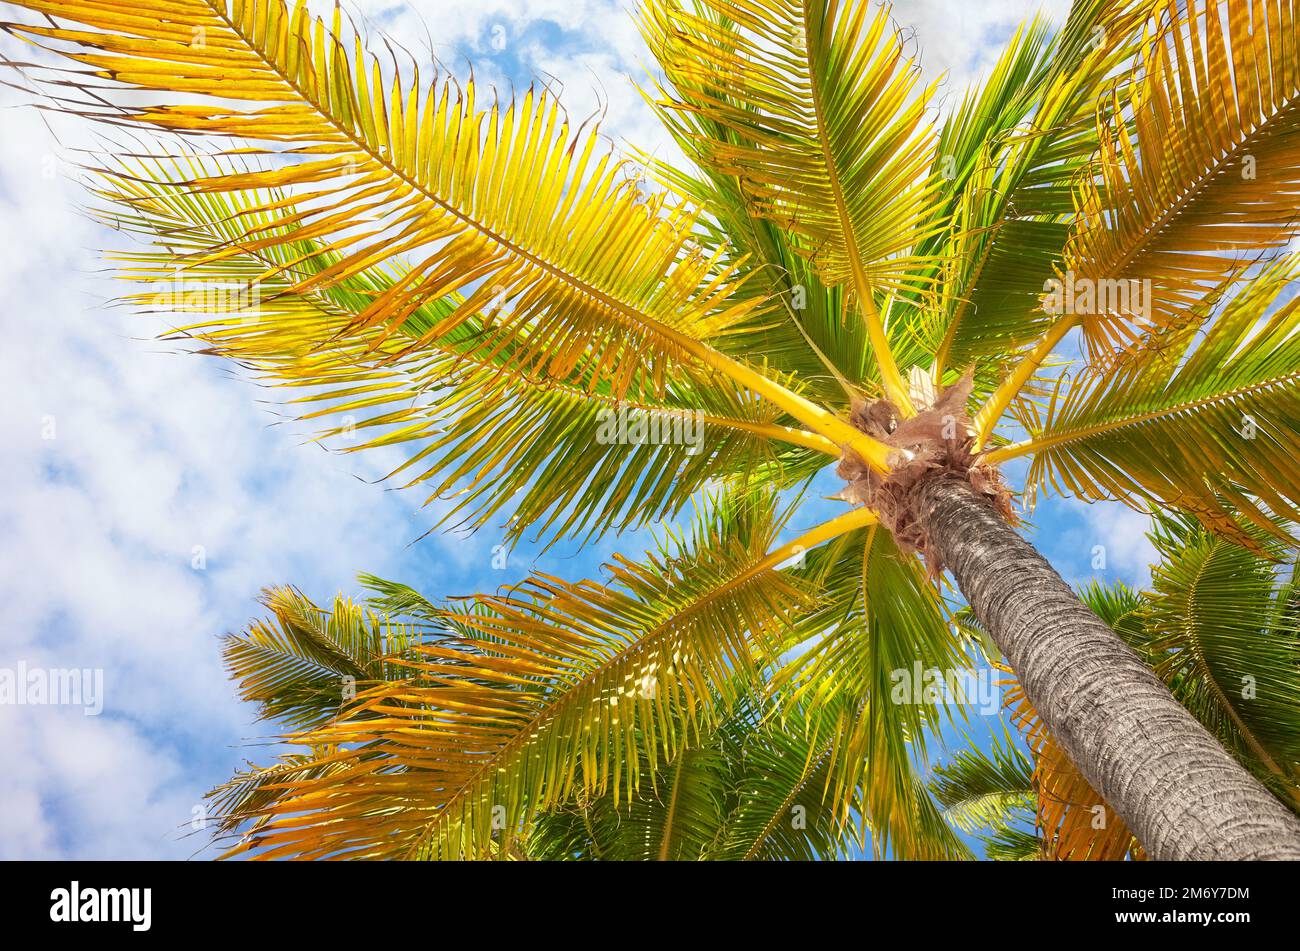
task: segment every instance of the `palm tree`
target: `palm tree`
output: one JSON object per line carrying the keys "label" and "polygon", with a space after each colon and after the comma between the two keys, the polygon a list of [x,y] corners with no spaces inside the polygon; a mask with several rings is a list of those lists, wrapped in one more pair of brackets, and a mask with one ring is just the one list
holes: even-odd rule
{"label": "palm tree", "polygon": [[[629,798],[583,793],[537,816],[524,834],[501,846],[508,857],[547,860],[824,859],[858,855],[865,847],[863,820],[869,808],[861,787],[851,790],[844,815],[823,808],[824,791],[836,773],[834,705],[776,704],[738,680],[739,702],[712,728],[656,766],[640,755],[646,780]],[[1257,553],[1208,532],[1191,520],[1157,517],[1151,535],[1160,558],[1150,592],[1093,582],[1078,591],[1080,598],[1151,666],[1185,707],[1292,811],[1300,810],[1300,770],[1279,765],[1300,762],[1300,623],[1296,578],[1279,578],[1283,552],[1263,538]],[[947,857],[969,857],[968,849],[937,822],[940,816],[956,829],[977,835],[990,859],[1110,860],[1146,857],[1132,833],[1054,743],[1021,691],[1012,690],[1013,718],[1029,736],[1029,755],[1011,735],[994,736],[987,750],[974,742],[936,769],[929,785],[943,812],[930,812],[921,834]],[[339,714],[341,684],[404,679],[407,669],[396,659],[438,636],[454,636],[440,607],[405,585],[362,575],[371,594],[361,607],[339,599],[325,612],[291,589],[269,590],[264,600],[274,619],[226,639],[225,660],[245,699],[259,705],[263,716],[290,730],[328,722]],[[255,829],[273,783],[302,759],[238,775],[214,794],[223,832],[236,832],[251,817]],[[965,607],[955,621],[980,644],[988,643],[976,617]]]}
{"label": "palm tree", "polygon": [[[1296,11],[1289,2],[1080,0],[1056,34],[1035,19],[1018,31],[986,81],[939,119],[886,9],[826,0],[648,0],[639,20],[662,75],[647,93],[694,169],[620,160],[590,123],[572,124],[547,89],[480,105],[475,84],[421,76],[390,43],[376,56],[336,9],[330,24],[280,0],[142,0],[127,13],[103,0],[15,0],[42,17],[4,29],[73,61],[58,71],[38,52],[25,82],[46,104],[144,137],[101,166],[95,189],[105,219],[147,243],[123,255],[140,303],[196,317],[180,334],[298,393],[305,419],[332,415],[350,448],[409,447],[401,482],[425,485],[447,525],[505,524],[506,540],[584,538],[670,519],[707,494],[691,533],[583,583],[537,574],[516,588],[438,608],[456,634],[417,647],[402,681],[375,681],[333,717],[294,734],[311,753],[282,767],[249,847],[268,855],[494,855],[515,831],[580,793],[628,795],[742,709],[751,685],[833,731],[835,814],[848,816],[859,788],[875,844],[900,856],[936,854],[912,758],[936,715],[927,705],[886,703],[890,673],[914,662],[949,670],[965,660],[932,580],[949,571],[1056,745],[1155,858],[1300,858],[1300,823],[1196,718],[1016,531],[1002,464],[1029,459],[1025,496],[1050,490],[1186,512],[1218,535],[1257,545],[1259,531],[1288,544],[1299,498],[1296,304],[1287,301],[1300,155]],[[782,491],[804,485],[834,461],[852,509],[782,545]],[[214,307],[208,288],[253,285],[256,303]]]}

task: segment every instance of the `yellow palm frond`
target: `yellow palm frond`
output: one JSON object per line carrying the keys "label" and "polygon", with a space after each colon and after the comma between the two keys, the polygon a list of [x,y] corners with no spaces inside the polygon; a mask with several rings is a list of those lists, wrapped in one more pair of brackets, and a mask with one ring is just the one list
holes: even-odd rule
{"label": "yellow palm frond", "polygon": [[[414,262],[354,318],[350,332],[380,331],[372,349],[398,332],[427,300],[461,295],[451,311],[402,346],[403,353],[453,333],[480,312],[494,314],[471,349],[486,359],[510,350],[510,362],[528,374],[610,388],[614,394],[661,389],[673,366],[688,364],[720,372],[804,418],[835,444],[861,443],[861,454],[884,467],[887,456],[840,419],[704,343],[753,311],[763,301],[737,295],[740,262],[700,247],[692,237],[699,211],[662,193],[645,197],[591,124],[574,130],[553,95],[532,88],[516,101],[478,106],[474,84],[462,87],[449,78],[391,78],[336,9],[332,26],[312,17],[304,0],[289,9],[283,0],[144,0],[127,15],[95,0],[24,0],[16,5],[55,18],[55,25],[6,23],[4,28],[79,63],[55,80],[59,106],[113,125],[242,140],[240,154],[263,156],[265,167],[194,177],[184,184],[198,194],[285,188],[291,197],[252,209],[280,227],[247,228],[236,243],[210,250],[211,259],[310,238],[340,257],[330,268],[294,286],[298,293],[354,276],[377,262],[404,256]],[[104,97],[104,85],[134,93],[117,104]],[[82,100],[72,101],[67,88],[83,88]]]}
{"label": "yellow palm frond", "polygon": [[1064,256],[1065,278],[1098,298],[1075,306],[1094,354],[1130,344],[1134,328],[1175,326],[1223,283],[1300,232],[1296,209],[1300,194],[1300,25],[1290,4],[1217,0],[1194,5],[1169,0],[1160,15],[1161,29],[1144,52],[1130,96],[1103,137],[1094,176],[1082,182],[1077,196],[1079,214]]}
{"label": "yellow palm frond", "polygon": [[[291,10],[280,0],[144,0],[126,16],[100,3],[30,0],[21,6],[103,31],[93,33],[39,25],[12,26],[15,31],[63,51],[94,77],[146,92],[147,104],[101,111],[105,120],[192,134],[237,136],[278,161],[270,168],[194,178],[188,185],[198,193],[273,187],[294,189],[293,202],[274,210],[298,237],[322,237],[345,256],[330,277],[353,275],[374,261],[405,252],[419,264],[357,317],[357,326],[395,329],[427,298],[464,290],[466,301],[428,336],[439,336],[499,299],[514,305],[484,347],[491,349],[513,328],[534,324],[533,345],[516,358],[561,377],[591,362],[626,387],[636,366],[661,375],[667,356],[682,357],[681,338],[703,338],[737,317],[725,307],[734,275],[711,273],[712,263],[687,246],[692,211],[653,199],[641,204],[610,154],[600,154],[596,130],[573,131],[552,95],[529,90],[518,102],[477,107],[473,84],[460,88],[450,79],[384,85],[379,60],[365,54],[336,11],[333,27],[311,17],[304,2]],[[203,96],[200,105],[177,102],[177,92]],[[248,245],[285,239],[249,233]]]}
{"label": "yellow palm frond", "polygon": [[[810,590],[798,577],[772,570],[792,554],[788,545],[771,551],[779,523],[770,496],[725,499],[699,517],[690,535],[670,538],[639,563],[618,558],[607,567],[610,581],[569,583],[540,573],[514,588],[439,611],[444,633],[413,648],[409,676],[362,692],[335,722],[293,736],[295,744],[337,750],[326,762],[315,756],[296,774],[278,779],[281,795],[236,819],[256,824],[256,835],[236,848],[266,857],[381,856],[461,857],[486,855],[516,834],[537,811],[563,802],[574,792],[612,796],[615,805],[631,797],[649,776],[712,726],[775,659],[785,642],[786,617],[809,600]],[[825,534],[853,530],[867,519],[856,512]]]}
{"label": "yellow palm frond", "polygon": [[[727,379],[690,367],[675,368],[660,391],[613,393],[607,382],[594,386],[531,375],[511,359],[511,347],[491,357],[475,350],[489,315],[473,315],[457,330],[409,352],[405,345],[457,307],[459,296],[422,303],[397,333],[383,338],[380,328],[347,333],[354,316],[402,277],[376,265],[328,284],[297,289],[338,262],[338,256],[308,238],[245,250],[238,241],[247,229],[273,235],[280,226],[254,210],[284,199],[281,191],[193,195],[174,182],[196,172],[234,171],[234,161],[196,154],[180,161],[125,163],[98,184],[99,218],[148,242],[114,254],[121,276],[146,288],[125,299],[148,310],[174,312],[188,322],[173,335],[247,366],[258,381],[289,391],[289,407],[302,421],[329,426],[318,438],[343,452],[407,446],[407,458],[390,476],[427,487],[430,500],[443,499],[438,524],[476,528],[503,514],[509,542],[533,527],[549,535],[581,531],[589,535],[676,515],[704,482],[755,472],[761,467],[783,486],[804,478],[838,447],[823,437],[783,424],[780,409]],[[239,250],[213,261],[206,251],[219,245]]]}

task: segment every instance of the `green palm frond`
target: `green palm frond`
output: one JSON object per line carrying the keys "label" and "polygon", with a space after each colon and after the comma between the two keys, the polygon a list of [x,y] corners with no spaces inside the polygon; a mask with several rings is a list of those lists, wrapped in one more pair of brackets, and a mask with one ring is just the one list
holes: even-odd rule
{"label": "green palm frond", "polygon": [[438,629],[443,623],[443,607],[409,585],[363,572],[358,575],[357,580],[369,593],[366,599],[367,606],[380,614],[399,619],[416,630]]}
{"label": "green palm frond", "polygon": [[864,815],[863,791],[860,787],[838,802],[830,794],[834,778],[834,731],[838,713],[832,705],[814,708],[804,703],[775,708],[764,718],[755,717],[746,732],[728,736],[725,748],[739,765],[733,774],[733,800],[707,857],[711,859],[766,860],[824,860],[844,857],[861,851],[865,846],[861,821]]}
{"label": "green palm frond", "polygon": [[1121,581],[1103,583],[1093,579],[1076,589],[1081,600],[1102,620],[1131,645],[1137,645],[1143,635],[1144,625],[1143,611],[1146,603],[1144,594]]}
{"label": "green palm frond", "polygon": [[985,852],[989,859],[999,861],[1035,861],[1042,858],[1042,842],[1036,833],[1023,827],[1008,826],[994,830],[985,841]]}
{"label": "green palm frond", "polygon": [[862,785],[869,791],[864,806],[876,853],[911,858],[949,858],[965,856],[966,850],[951,834],[918,777],[917,763],[924,758],[926,736],[952,711],[921,696],[894,697],[900,681],[911,682],[915,670],[965,671],[972,663],[949,626],[944,605],[917,558],[901,554],[888,531],[872,526],[825,547],[817,564],[808,564],[822,578],[818,607],[807,626],[795,628],[809,638],[774,677],[772,690],[818,709],[822,704],[833,703],[837,719],[831,771],[834,798],[847,807],[846,797]]}
{"label": "green palm frond", "polygon": [[530,857],[555,859],[645,860],[684,859],[693,860],[836,859],[862,849],[859,826],[843,819],[825,798],[829,747],[816,748],[808,744],[819,732],[799,714],[777,717],[765,713],[760,696],[751,694],[696,746],[661,765],[647,789],[620,805],[609,796],[567,804],[538,817],[528,835]]}
{"label": "green palm frond", "polygon": [[1001,827],[1033,808],[1035,793],[1032,778],[1032,763],[1009,733],[1001,737],[993,734],[988,750],[972,745],[957,752],[950,763],[936,767],[930,786],[947,820],[962,831],[970,832],[989,827]]}
{"label": "green palm frond", "polygon": [[[814,260],[810,260],[802,239],[756,211],[741,176],[716,168],[709,160],[711,142],[741,142],[735,130],[710,112],[681,109],[651,89],[645,97],[682,152],[693,159],[701,170],[697,175],[647,156],[643,159],[662,183],[709,210],[711,224],[705,241],[708,246],[732,245],[733,253],[747,257],[751,277],[738,293],[767,298],[776,306],[742,319],[730,332],[712,341],[723,351],[732,352],[731,348],[792,371],[824,405],[843,405],[858,392],[882,394],[881,370],[873,354],[871,337],[864,322],[843,318],[851,298],[845,287],[825,284]],[[922,337],[914,318],[891,320],[886,328],[889,345],[901,366],[923,363]]]}
{"label": "green palm frond", "polygon": [[991,461],[1033,454],[1027,482],[1031,493],[1049,484],[1059,491],[1091,500],[1114,497],[1140,509],[1152,504],[1178,508],[1195,514],[1208,525],[1241,536],[1236,520],[1243,517],[1283,539],[1288,535],[1270,517],[1300,518],[1300,441],[1300,336],[1295,335],[1300,305],[1287,298],[1300,261],[1286,257],[1254,282],[1232,294],[1215,314],[1205,316],[1202,332],[1179,331],[1125,357],[1107,369],[1098,368],[1059,388],[1042,417],[1031,419],[1029,440],[988,454]]}
{"label": "green palm frond", "polygon": [[1152,536],[1162,560],[1153,570],[1153,591],[1145,608],[1146,650],[1155,670],[1173,693],[1235,755],[1295,808],[1300,802],[1300,628],[1292,617],[1275,612],[1279,587],[1275,562],[1194,525],[1168,518],[1158,520]]}
{"label": "green palm frond", "polygon": [[969,91],[945,123],[938,142],[936,174],[942,182],[949,228],[923,245],[923,251],[939,257],[942,292],[937,301],[941,314],[930,322],[938,336],[928,344],[935,357],[934,375],[940,381],[984,358],[1005,356],[1043,333],[1051,319],[1040,306],[1045,281],[1061,257],[1074,208],[1070,196],[1071,181],[1097,150],[1099,97],[1116,67],[1129,60],[1137,49],[1142,27],[1155,4],[1149,0],[1116,3],[1089,0],[1075,3],[1064,26],[1052,35],[1042,19],[1032,19],[1019,28],[981,86]]}
{"label": "green palm frond", "polygon": [[786,232],[769,220],[755,215],[738,177],[711,169],[703,160],[702,143],[729,137],[730,132],[709,115],[676,109],[649,91],[644,93],[649,105],[683,153],[695,159],[700,171],[686,171],[647,154],[639,157],[659,183],[709,211],[698,226],[701,243],[747,259],[750,277],[737,293],[768,300],[773,306],[743,318],[727,333],[710,341],[722,351],[790,371],[806,386],[805,394],[825,405],[843,405],[855,386],[877,392],[880,378],[862,325],[842,320],[843,291],[824,285],[813,264],[796,250]]}
{"label": "green palm frond", "polygon": [[872,11],[866,4],[804,4],[773,0],[705,0],[688,6],[675,0],[659,0],[646,6],[641,21],[646,38],[672,88],[663,95],[671,107],[710,118],[727,135],[699,143],[698,151],[706,166],[738,178],[756,212],[799,238],[796,248],[811,258],[826,286],[847,288],[868,332],[887,392],[901,407],[911,405],[886,335],[886,322],[877,305],[876,290],[898,286],[911,251],[931,227],[935,188],[926,174],[933,161],[933,139],[923,122],[930,90],[916,92],[916,68],[906,58],[886,7]]}
{"label": "green palm frond", "polygon": [[530,858],[548,860],[661,861],[700,859],[702,849],[716,834],[723,815],[727,793],[727,763],[718,749],[708,746],[684,748],[654,776],[653,781],[633,799],[616,804],[609,794],[588,802],[584,797],[539,816],[527,834],[527,851]]}

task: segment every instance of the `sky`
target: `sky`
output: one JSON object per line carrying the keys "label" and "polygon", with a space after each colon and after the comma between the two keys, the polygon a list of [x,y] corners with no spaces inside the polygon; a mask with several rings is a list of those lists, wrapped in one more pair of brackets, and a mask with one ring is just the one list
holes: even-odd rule
{"label": "sky", "polygon": [[[410,583],[432,595],[465,594],[520,580],[533,565],[574,578],[593,576],[611,551],[638,552],[637,537],[606,541],[580,553],[515,551],[504,568],[494,568],[491,534],[418,539],[433,521],[419,495],[374,484],[386,470],[383,456],[339,455],[310,442],[310,428],[280,419],[265,392],[211,360],[178,354],[152,337],[162,328],[111,304],[115,289],[100,253],[116,239],[80,214],[84,196],[74,162],[85,131],[33,111],[20,93],[0,87],[0,368],[6,396],[0,412],[0,668],[102,670],[101,711],[73,705],[0,704],[0,858],[182,858],[211,856],[199,824],[204,793],[247,759],[267,759],[258,745],[269,730],[238,700],[220,665],[219,638],[260,613],[255,597],[265,585],[293,583],[323,603],[339,590],[356,593],[355,573],[363,570]],[[506,89],[537,79],[555,85],[573,116],[603,108],[610,137],[671,159],[676,153],[631,84],[647,60],[625,3],[583,0],[365,0],[344,5],[373,32],[383,30],[417,53],[430,49],[451,70]],[[1040,9],[1059,21],[1069,3],[902,0],[894,13],[920,49],[927,73],[949,73],[944,95],[955,96],[989,64],[1018,21]],[[1144,518],[1119,506],[1048,501],[1033,516],[1036,543],[1072,584],[1094,576],[1142,584],[1151,555]],[[1095,569],[1098,545],[1105,550],[1105,568]],[[0,51],[17,52],[7,36]]]}

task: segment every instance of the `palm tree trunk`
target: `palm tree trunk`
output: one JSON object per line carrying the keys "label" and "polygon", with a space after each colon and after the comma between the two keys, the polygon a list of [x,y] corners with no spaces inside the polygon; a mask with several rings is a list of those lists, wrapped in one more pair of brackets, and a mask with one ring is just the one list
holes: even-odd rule
{"label": "palm tree trunk", "polygon": [[1153,859],[1300,859],[1300,821],[1222,748],[1194,717],[1181,706],[1132,649],[1079,600],[1048,562],[1010,527],[965,481],[946,477],[923,488],[918,514],[933,550],[954,575],[962,592],[1018,677],[1037,712],[1078,769],[1126,823]]}

